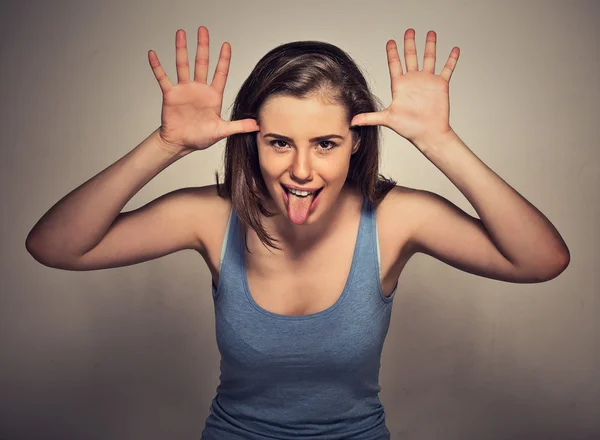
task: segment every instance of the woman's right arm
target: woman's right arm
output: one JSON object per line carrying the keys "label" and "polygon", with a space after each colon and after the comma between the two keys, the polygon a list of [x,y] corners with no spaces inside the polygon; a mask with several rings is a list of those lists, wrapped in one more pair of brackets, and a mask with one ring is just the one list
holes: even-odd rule
{"label": "woman's right arm", "polygon": [[220,116],[223,93],[230,63],[231,49],[229,43],[223,43],[212,82],[208,86],[209,31],[203,25],[198,29],[194,79],[190,76],[186,37],[183,29],[176,32],[176,62],[178,83],[172,85],[153,50],[148,53],[149,62],[163,94],[161,126],[129,153],[57,202],[36,224],[26,239],[26,248],[37,261],[51,267],[72,270],[89,270],[128,265],[152,259],[183,249],[203,250],[203,237],[210,239],[216,212],[223,206],[212,187],[180,189],[167,194],[134,211],[120,213],[129,200],[148,182],[168,166],[193,151],[205,149],[222,139],[234,134],[254,132],[260,129],[255,119],[224,121]]}
{"label": "woman's right arm", "polygon": [[197,250],[201,247],[196,213],[202,208],[197,203],[199,188],[183,188],[164,195],[136,210],[121,213],[122,208],[143,186],[164,169],[191,151],[176,151],[163,144],[157,130],[125,156],[62,198],[38,221],[27,237],[26,248],[37,261],[51,267],[69,270],[93,270],[132,264],[152,259],[183,249],[193,248]]}

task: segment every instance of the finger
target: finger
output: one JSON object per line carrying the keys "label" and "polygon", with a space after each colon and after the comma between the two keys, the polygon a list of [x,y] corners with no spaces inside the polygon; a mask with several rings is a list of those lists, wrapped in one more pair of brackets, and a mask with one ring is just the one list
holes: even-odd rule
{"label": "finger", "polygon": [[404,53],[406,68],[407,72],[412,71],[418,70],[418,62],[416,49],[415,42],[415,33],[414,29],[410,28],[405,31],[404,37]]}
{"label": "finger", "polygon": [[184,83],[189,82],[190,77],[189,68],[189,61],[187,49],[186,35],[184,30],[180,29],[176,32],[176,66],[178,81],[178,83]]}
{"label": "finger", "polygon": [[450,79],[457,63],[460,54],[460,50],[458,47],[454,47],[451,52],[447,61],[440,75],[443,78],[447,81],[450,81]]}
{"label": "finger", "polygon": [[253,132],[260,130],[258,123],[253,119],[244,119],[242,120],[230,121],[226,122],[226,127],[225,132],[227,137],[233,134]]}
{"label": "finger", "polygon": [[148,57],[150,65],[153,71],[154,75],[158,82],[160,87],[163,94],[167,93],[172,87],[172,84],[169,79],[161,65],[156,53],[152,49],[148,53]]}
{"label": "finger", "polygon": [[207,28],[201,25],[198,30],[197,39],[197,48],[195,62],[194,81],[206,84],[207,80],[209,60],[209,33]]}
{"label": "finger", "polygon": [[213,78],[211,85],[214,88],[222,94],[223,94],[227,79],[228,75],[229,68],[231,56],[231,47],[228,42],[224,42],[222,46],[219,58]]}
{"label": "finger", "polygon": [[436,43],[437,37],[435,31],[429,31],[427,34],[424,57],[423,71],[429,72],[435,74],[436,48]]}
{"label": "finger", "polygon": [[362,113],[354,116],[350,124],[352,126],[358,126],[381,125],[385,125],[386,117],[384,112],[373,112],[369,113]]}
{"label": "finger", "polygon": [[401,61],[399,55],[397,48],[396,42],[393,40],[389,40],[386,45],[387,56],[389,68],[390,79],[392,83],[392,87],[396,78],[400,77],[403,74]]}

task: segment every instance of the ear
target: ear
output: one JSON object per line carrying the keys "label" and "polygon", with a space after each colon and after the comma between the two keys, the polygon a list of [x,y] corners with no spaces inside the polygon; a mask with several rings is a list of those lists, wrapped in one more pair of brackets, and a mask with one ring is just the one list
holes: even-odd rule
{"label": "ear", "polygon": [[355,154],[358,151],[361,139],[360,133],[357,127],[351,127],[350,129],[351,133],[351,137],[353,144],[351,151],[351,155]]}

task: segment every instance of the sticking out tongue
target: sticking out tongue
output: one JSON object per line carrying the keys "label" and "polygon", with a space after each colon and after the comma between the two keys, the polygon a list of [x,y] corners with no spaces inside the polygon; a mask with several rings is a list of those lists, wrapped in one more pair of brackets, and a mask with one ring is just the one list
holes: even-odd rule
{"label": "sticking out tongue", "polygon": [[288,193],[288,215],[291,221],[296,224],[301,224],[305,222],[308,216],[312,201],[314,200],[315,194],[309,195],[305,197],[300,197],[295,195],[291,193]]}

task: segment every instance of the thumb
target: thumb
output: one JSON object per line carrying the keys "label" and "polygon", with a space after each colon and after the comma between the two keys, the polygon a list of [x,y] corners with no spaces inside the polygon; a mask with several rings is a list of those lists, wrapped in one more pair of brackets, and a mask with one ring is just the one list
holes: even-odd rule
{"label": "thumb", "polygon": [[255,119],[243,119],[239,120],[226,122],[225,132],[227,137],[233,134],[237,134],[257,131],[261,129]]}
{"label": "thumb", "polygon": [[385,114],[382,112],[373,112],[369,113],[363,113],[355,115],[350,124],[352,126],[377,125],[384,125],[385,121]]}

